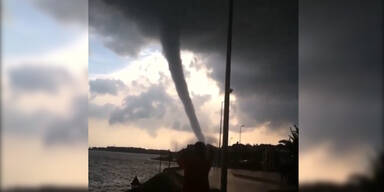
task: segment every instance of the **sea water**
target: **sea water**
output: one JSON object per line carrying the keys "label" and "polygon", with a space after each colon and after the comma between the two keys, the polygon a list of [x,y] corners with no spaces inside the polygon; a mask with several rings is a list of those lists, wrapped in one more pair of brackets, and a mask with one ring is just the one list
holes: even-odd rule
{"label": "sea water", "polygon": [[[144,182],[164,169],[168,167],[168,162],[163,161],[160,169],[160,162],[157,160],[153,160],[150,158],[158,157],[158,155],[148,154],[144,154],[120,152],[96,151],[89,150],[89,191],[93,191],[97,192],[102,191],[109,191],[113,192],[118,191],[126,191],[131,188],[130,184],[134,177],[137,176],[140,182]],[[171,163],[171,167],[176,166],[175,163]]]}

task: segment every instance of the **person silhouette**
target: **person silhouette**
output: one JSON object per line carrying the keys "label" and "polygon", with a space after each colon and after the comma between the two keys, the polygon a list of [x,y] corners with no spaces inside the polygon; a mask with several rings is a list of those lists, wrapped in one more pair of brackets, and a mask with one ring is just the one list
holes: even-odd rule
{"label": "person silhouette", "polygon": [[184,179],[183,192],[210,192],[209,185],[208,175],[212,165],[209,156],[206,146],[203,142],[196,142],[193,146],[189,146],[187,149],[182,151],[177,161],[180,167],[184,169]]}
{"label": "person silhouette", "polygon": [[132,188],[135,189],[139,187],[140,183],[137,177],[136,175],[131,183]]}

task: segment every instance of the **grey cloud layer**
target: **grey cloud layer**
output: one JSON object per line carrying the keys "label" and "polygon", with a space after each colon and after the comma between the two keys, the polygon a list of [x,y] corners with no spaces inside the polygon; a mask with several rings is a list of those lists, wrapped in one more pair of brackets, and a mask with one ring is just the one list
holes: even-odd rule
{"label": "grey cloud layer", "polygon": [[4,105],[3,109],[6,113],[2,115],[3,124],[2,129],[6,135],[22,135],[26,137],[41,137],[46,146],[63,145],[82,143],[86,143],[88,132],[88,125],[87,120],[88,116],[87,101],[87,95],[79,96],[71,102],[71,111],[70,116],[66,117],[43,110],[32,113],[27,113],[8,103]]}
{"label": "grey cloud layer", "polygon": [[125,98],[123,103],[122,108],[119,108],[112,112],[109,122],[112,124],[120,122],[128,122],[137,120],[154,118],[157,119],[163,117],[166,110],[167,104],[173,103],[169,101],[172,99],[165,93],[162,87],[158,86],[153,86],[143,93],[137,96],[129,96]]}
{"label": "grey cloud layer", "polygon": [[106,94],[117,95],[118,91],[126,87],[124,83],[120,80],[108,79],[96,79],[94,80],[90,80],[89,83],[90,88],[90,92],[94,94]]}
{"label": "grey cloud layer", "polygon": [[[41,110],[29,113],[26,113],[12,102],[4,103],[6,112],[2,117],[4,118],[4,129],[6,134],[25,134],[25,136],[41,136],[46,145],[49,146],[60,144],[83,143],[87,140],[87,119],[88,115],[87,106],[87,96],[83,95],[71,100],[71,110],[69,118],[45,110]],[[60,67],[45,65],[24,65],[13,68],[11,68],[8,76],[10,85],[9,88],[12,93],[18,96],[26,96],[32,93],[48,94],[53,97],[62,86],[71,86],[74,82],[72,75],[66,70]]]}
{"label": "grey cloud layer", "polygon": [[64,23],[71,24],[80,24],[85,27],[88,23],[88,1],[86,0],[67,0],[61,1],[41,0],[33,0],[34,4],[39,8],[45,12],[52,16],[59,21]]}
{"label": "grey cloud layer", "polygon": [[[354,0],[337,1],[325,0],[326,1],[309,2],[303,1],[301,6],[306,8],[301,10],[300,63],[300,124],[303,128],[302,133],[301,150],[309,149],[313,146],[324,141],[332,141],[334,150],[338,152],[345,149],[350,149],[358,145],[365,145],[377,149],[382,148],[382,88],[383,69],[382,50],[382,17],[381,2],[377,0],[363,2]],[[323,12],[327,12],[326,17]]]}
{"label": "grey cloud layer", "polygon": [[81,95],[72,100],[71,107],[72,112],[69,117],[59,117],[53,118],[52,123],[48,127],[47,131],[44,137],[44,140],[47,145],[68,144],[81,143],[87,142],[88,136],[88,97],[85,95]]}
{"label": "grey cloud layer", "polygon": [[[108,108],[112,109],[108,116],[110,125],[122,123],[134,125],[148,131],[151,135],[155,135],[158,128],[165,127],[169,127],[178,130],[191,130],[187,119],[184,113],[181,105],[177,104],[175,99],[171,98],[165,91],[164,87],[160,85],[153,85],[147,89],[147,90],[136,96],[127,96],[121,106],[112,107],[109,105],[103,105],[100,109],[104,110]],[[96,114],[93,111],[92,114]]]}
{"label": "grey cloud layer", "polygon": [[51,113],[43,111],[36,112],[32,114],[28,114],[22,111],[15,106],[13,106],[9,104],[3,104],[2,109],[4,113],[2,113],[2,129],[3,133],[9,134],[26,135],[37,135],[41,133],[44,129],[46,127],[52,122],[49,121],[53,118]]}
{"label": "grey cloud layer", "polygon": [[52,93],[57,92],[61,85],[65,84],[69,81],[71,81],[71,77],[67,70],[59,67],[53,67],[44,65],[36,66],[26,65],[24,66],[20,66],[16,68],[10,69],[9,73],[9,77],[10,85],[14,90],[28,92],[38,92],[40,91]]}
{"label": "grey cloud layer", "polygon": [[112,111],[115,110],[116,106],[112,104],[106,103],[108,104],[101,105],[95,104],[92,102],[88,102],[88,117],[100,119],[107,119],[109,118]]}
{"label": "grey cloud layer", "polygon": [[[88,117],[98,119],[109,121],[112,125],[123,123],[124,124],[130,124],[147,130],[150,134],[154,135],[159,127],[167,127],[182,131],[190,131],[191,129],[187,117],[183,111],[181,103],[168,95],[165,91],[166,87],[171,85],[172,83],[168,77],[163,77],[160,84],[153,84],[149,87],[141,87],[144,91],[138,95],[132,95],[125,97],[123,103],[120,105],[116,105],[108,103],[101,105],[95,103],[91,100],[88,105]],[[199,120],[203,129],[212,131],[217,129],[218,125],[218,121],[212,122],[206,114],[207,112],[202,110],[199,106],[203,106],[211,97],[208,95],[198,95],[192,94],[193,103],[195,103],[197,112],[200,116]],[[137,83],[133,83],[126,86],[127,90],[134,89],[138,86]]]}

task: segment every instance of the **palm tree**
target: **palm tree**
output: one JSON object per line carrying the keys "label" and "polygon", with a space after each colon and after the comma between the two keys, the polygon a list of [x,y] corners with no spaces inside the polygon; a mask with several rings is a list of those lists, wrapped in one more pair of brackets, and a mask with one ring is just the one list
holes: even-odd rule
{"label": "palm tree", "polygon": [[294,125],[293,129],[290,126],[290,133],[289,138],[288,140],[284,139],[279,141],[280,144],[284,146],[287,150],[289,155],[288,161],[282,169],[284,169],[284,171],[287,177],[288,183],[298,186],[298,151],[299,133],[298,126]]}
{"label": "palm tree", "polygon": [[286,147],[290,153],[294,158],[294,156],[298,157],[298,149],[299,135],[299,131],[297,126],[295,124],[293,130],[290,126],[290,133],[289,138],[288,140],[284,139],[279,141],[279,143]]}

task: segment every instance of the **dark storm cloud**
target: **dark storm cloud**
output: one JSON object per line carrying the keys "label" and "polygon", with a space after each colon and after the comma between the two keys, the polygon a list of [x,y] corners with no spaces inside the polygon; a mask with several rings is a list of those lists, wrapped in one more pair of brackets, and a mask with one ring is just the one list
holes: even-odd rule
{"label": "dark storm cloud", "polygon": [[17,91],[30,92],[37,92],[41,91],[44,92],[55,93],[59,89],[61,85],[68,83],[72,78],[68,72],[64,68],[47,66],[36,66],[27,65],[21,66],[9,70],[9,81],[12,88]]}
{"label": "dark storm cloud", "polygon": [[104,44],[104,45],[120,55],[137,55],[140,50],[146,43],[151,42],[141,34],[137,26],[134,22],[130,20],[126,20],[123,14],[112,7],[106,5],[100,0],[89,2],[89,29],[90,35],[96,35]]}
{"label": "dark storm cloud", "polygon": [[66,0],[62,1],[42,0],[33,0],[33,1],[37,7],[44,11],[50,15],[51,15],[56,19],[61,22],[70,24],[74,23],[79,24],[86,26],[88,23],[88,1],[86,0]]}
{"label": "dark storm cloud", "polygon": [[73,100],[72,105],[72,112],[69,117],[59,117],[53,120],[51,124],[48,127],[47,131],[44,136],[44,141],[47,146],[65,144],[84,143],[82,142],[87,141],[88,133],[88,98],[85,94],[84,96],[79,96]]}
{"label": "dark storm cloud", "polygon": [[94,80],[90,80],[89,82],[90,90],[91,94],[106,94],[117,95],[118,91],[126,87],[124,83],[120,80],[108,79],[96,79]]}
{"label": "dark storm cloud", "polygon": [[[251,0],[235,1],[234,10],[233,43],[232,78],[232,87],[238,99],[239,106],[244,115],[240,117],[242,122],[246,123],[250,126],[269,121],[278,126],[285,123],[296,123],[297,119],[298,65],[297,53],[298,29],[298,10],[297,1],[270,1],[264,0],[252,1]],[[223,88],[225,63],[227,13],[227,1],[214,0],[210,1],[184,1],[180,4],[176,1],[153,1],[149,0],[139,1],[134,0],[128,1],[120,1],[90,1],[89,6],[91,32],[119,42],[116,46],[109,44],[107,46],[121,54],[124,47],[129,50],[133,47],[142,47],[145,39],[160,41],[162,34],[167,32],[171,34],[175,32],[175,26],[166,24],[172,20],[177,20],[181,49],[191,50],[209,57],[207,66],[213,68],[212,77],[218,81],[221,88]],[[139,31],[140,35],[129,36],[126,32],[129,28]],[[110,27],[125,25],[125,23],[134,25],[127,25],[125,29]],[[144,41],[131,42],[138,37]],[[260,98],[268,102],[253,101]]]}
{"label": "dark storm cloud", "polygon": [[382,146],[382,62],[382,10],[381,1],[360,1],[352,0],[350,1],[324,1],[302,2],[300,27],[300,124],[302,128],[301,135],[301,150],[305,150],[316,144],[326,141],[334,144],[332,148],[336,152],[359,145],[362,146],[366,145],[378,149]]}

